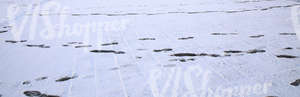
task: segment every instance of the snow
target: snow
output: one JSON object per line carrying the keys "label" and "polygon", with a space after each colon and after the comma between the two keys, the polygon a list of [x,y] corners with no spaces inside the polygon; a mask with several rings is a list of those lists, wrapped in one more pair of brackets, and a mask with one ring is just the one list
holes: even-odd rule
{"label": "snow", "polygon": [[[113,0],[106,1],[100,0],[83,1],[79,0],[48,0],[32,1],[28,0],[10,1],[1,0],[0,5],[0,23],[1,31],[9,30],[0,34],[0,80],[0,97],[26,97],[23,91],[38,91],[50,95],[57,95],[61,97],[219,97],[256,97],[276,96],[281,97],[299,97],[299,87],[289,84],[300,78],[299,58],[278,58],[277,55],[287,55],[300,56],[300,45],[296,35],[282,35],[282,33],[295,33],[292,22],[291,7],[299,7],[300,3],[289,0],[188,0]],[[204,56],[182,57],[170,56],[177,53],[217,54],[221,57]],[[7,8],[12,4],[18,4],[19,11],[15,18],[7,17]],[[124,51],[125,54],[90,52],[92,50],[105,50]],[[226,50],[238,50],[242,53],[226,55]],[[224,96],[220,91],[232,90],[232,96]],[[66,76],[76,78],[61,82],[55,81]],[[47,30],[50,24],[61,24],[52,31]],[[41,43],[51,48],[35,47],[29,47],[25,45],[41,45]],[[153,52],[153,51],[171,47],[172,51]],[[6,40],[28,40],[25,42],[10,43]],[[254,49],[266,51],[261,53],[248,53]],[[118,42],[117,45],[102,46],[100,44]],[[91,25],[84,29],[80,30],[78,25]],[[14,28],[18,29],[25,27],[20,33],[14,32]],[[90,44],[92,47],[75,48],[75,46],[85,46]],[[49,9],[44,7],[48,4],[54,4]],[[194,37],[183,41],[178,38]],[[61,25],[69,26],[69,28],[60,29]],[[264,35],[255,39],[249,36]],[[151,40],[141,40],[141,38],[155,38]],[[35,80],[41,77],[48,77],[43,80]],[[12,28],[2,28],[14,24]],[[185,58],[186,62],[177,61]],[[227,35],[211,35],[214,33]],[[37,8],[37,14],[32,13]],[[29,80],[29,84],[22,83]],[[208,94],[200,96],[203,92]],[[284,49],[290,47],[294,49]]]}

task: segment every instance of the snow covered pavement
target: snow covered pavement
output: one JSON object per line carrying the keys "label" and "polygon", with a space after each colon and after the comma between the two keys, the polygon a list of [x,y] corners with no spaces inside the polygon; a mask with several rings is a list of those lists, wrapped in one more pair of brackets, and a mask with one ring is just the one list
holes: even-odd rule
{"label": "snow covered pavement", "polygon": [[299,97],[300,83],[300,43],[297,37],[298,18],[300,3],[290,0],[163,0],[111,0],[107,1],[101,0],[96,1],[69,0],[9,1],[1,0],[0,31],[0,97]]}

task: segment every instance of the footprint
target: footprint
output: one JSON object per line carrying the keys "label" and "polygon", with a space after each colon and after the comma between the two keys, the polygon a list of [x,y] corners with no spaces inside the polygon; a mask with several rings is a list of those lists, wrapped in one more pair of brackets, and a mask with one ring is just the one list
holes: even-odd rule
{"label": "footprint", "polygon": [[5,27],[1,27],[4,28],[12,28],[12,26],[3,26]]}
{"label": "footprint", "polygon": [[33,47],[44,48],[50,48],[50,46],[47,46],[43,44],[39,45],[29,45],[29,44],[25,46],[29,47]]}
{"label": "footprint", "polygon": [[25,81],[21,83],[24,85],[28,85],[32,83],[29,81]]}
{"label": "footprint", "polygon": [[81,48],[88,47],[92,47],[92,45],[78,45],[80,46],[75,46],[75,48]]}
{"label": "footprint", "polygon": [[251,38],[257,38],[264,37],[264,35],[256,35],[252,36],[248,36]]}
{"label": "footprint", "polygon": [[300,79],[295,80],[294,82],[290,83],[290,85],[295,86],[299,86],[300,84]]}
{"label": "footprint", "polygon": [[237,35],[239,33],[213,33],[210,35]]}
{"label": "footprint", "polygon": [[27,40],[22,40],[18,41],[12,40],[7,40],[4,42],[11,43],[15,43],[22,42],[20,43],[24,42],[27,42]]}
{"label": "footprint", "polygon": [[67,77],[63,77],[55,81],[57,82],[61,82],[66,81],[77,78],[79,76],[74,76],[70,77],[66,76]]}
{"label": "footprint", "polygon": [[252,50],[248,50],[247,53],[249,54],[262,53],[267,52],[264,50],[254,49]]}
{"label": "footprint", "polygon": [[279,58],[299,58],[297,56],[289,55],[276,55],[278,59]]}
{"label": "footprint", "polygon": [[39,91],[25,91],[24,94],[29,97],[37,97],[35,96],[40,97],[41,97],[42,93]]}
{"label": "footprint", "polygon": [[70,45],[66,44],[61,45],[64,47],[68,47]]}
{"label": "footprint", "polygon": [[59,97],[61,96],[54,95],[50,95],[41,93],[40,91],[25,91],[24,94],[25,95],[29,97]]}
{"label": "footprint", "polygon": [[19,41],[7,40],[4,42],[11,43],[17,43]]}
{"label": "footprint", "polygon": [[34,80],[39,81],[40,81],[48,79],[48,77],[41,77]]}
{"label": "footprint", "polygon": [[144,51],[148,49],[146,49],[136,49],[139,51]]}
{"label": "footprint", "polygon": [[197,54],[193,53],[175,53],[177,54],[173,54],[170,56],[183,57],[188,56],[192,57],[195,56],[199,56]]}
{"label": "footprint", "polygon": [[138,56],[136,56],[136,59],[142,59],[142,57]]}
{"label": "footprint", "polygon": [[194,61],[195,59],[194,58],[184,59],[185,58],[182,58],[178,59],[171,59],[168,61],[177,61],[181,62]]}
{"label": "footprint", "polygon": [[223,52],[227,53],[242,53],[244,51],[234,50],[230,50],[226,51]]}
{"label": "footprint", "polygon": [[113,45],[118,45],[118,42],[111,42],[113,43],[108,43],[102,44],[102,46],[106,46]]}
{"label": "footprint", "polygon": [[114,67],[110,69],[108,69],[112,71],[119,70],[119,67]]}
{"label": "footprint", "polygon": [[7,30],[5,31],[0,31],[0,33],[2,33],[9,32]]}
{"label": "footprint", "polygon": [[154,38],[141,38],[138,40],[157,40]]}
{"label": "footprint", "polygon": [[199,54],[191,53],[175,53],[177,54],[173,54],[169,56],[183,57],[189,57],[200,56],[204,56],[217,57],[221,57],[221,55],[217,54],[211,54],[203,53]]}
{"label": "footprint", "polygon": [[99,13],[91,13],[91,15],[102,15]]}
{"label": "footprint", "polygon": [[280,35],[296,35],[296,33],[280,33]]}
{"label": "footprint", "polygon": [[82,14],[72,14],[72,16],[80,16],[84,14]]}
{"label": "footprint", "polygon": [[92,50],[89,52],[98,53],[108,53],[121,54],[125,54],[125,52],[124,51],[120,51],[108,50]]}
{"label": "footprint", "polygon": [[166,52],[174,50],[170,48],[165,48],[163,49],[153,50],[153,52]]}
{"label": "footprint", "polygon": [[182,38],[178,38],[178,40],[184,40],[193,39],[195,37],[186,37]]}
{"label": "footprint", "polygon": [[66,44],[84,44],[81,42],[69,42]]}
{"label": "footprint", "polygon": [[176,64],[166,64],[168,65],[163,65],[163,67],[176,67]]}
{"label": "footprint", "polygon": [[287,47],[283,49],[290,50],[294,48],[291,47]]}

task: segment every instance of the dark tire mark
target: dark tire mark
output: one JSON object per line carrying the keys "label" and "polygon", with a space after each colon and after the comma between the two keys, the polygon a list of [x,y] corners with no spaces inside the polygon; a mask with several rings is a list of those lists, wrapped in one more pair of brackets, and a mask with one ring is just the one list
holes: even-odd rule
{"label": "dark tire mark", "polygon": [[174,50],[170,48],[163,48],[165,49],[161,49],[153,50],[153,52],[166,52]]}
{"label": "dark tire mark", "polygon": [[299,58],[297,56],[289,55],[276,55],[278,59],[279,58]]}
{"label": "dark tire mark", "polygon": [[295,86],[299,86],[300,84],[300,79],[295,80],[294,82],[290,83],[290,85]]}
{"label": "dark tire mark", "polygon": [[125,54],[125,52],[124,51],[120,51],[108,50],[92,50],[89,52],[98,53],[108,53],[121,54]]}
{"label": "dark tire mark", "polygon": [[66,81],[77,78],[79,76],[74,76],[70,77],[66,76],[67,77],[63,77],[55,81],[57,82],[61,82]]}

